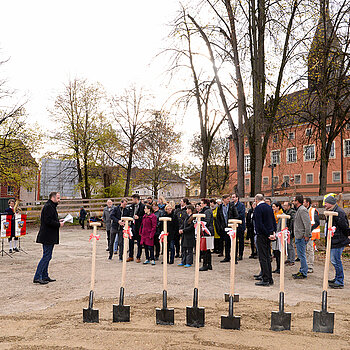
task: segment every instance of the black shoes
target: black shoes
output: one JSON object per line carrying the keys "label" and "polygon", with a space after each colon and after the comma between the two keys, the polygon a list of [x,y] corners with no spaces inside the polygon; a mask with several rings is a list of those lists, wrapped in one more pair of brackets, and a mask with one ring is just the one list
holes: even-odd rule
{"label": "black shoes", "polygon": [[296,279],[305,279],[308,277],[306,276],[300,272],[297,273],[292,275],[293,278]]}
{"label": "black shoes", "polygon": [[230,262],[230,259],[224,258],[226,259],[224,259],[220,261],[221,263]]}
{"label": "black shoes", "polygon": [[260,275],[253,278],[256,280],[261,281],[262,281],[262,276]]}
{"label": "black shoes", "polygon": [[335,277],[334,279],[328,280],[328,283],[334,283],[335,281]]}
{"label": "black shoes", "polygon": [[297,262],[301,261],[299,260],[301,259],[297,257],[295,260]]}
{"label": "black shoes", "polygon": [[273,284],[273,281],[271,284],[270,282],[261,280],[261,281],[255,283],[256,286],[269,286]]}
{"label": "black shoes", "polygon": [[201,266],[203,267],[199,268],[199,271],[208,271],[209,269],[210,268],[206,265],[207,266]]}
{"label": "black shoes", "polygon": [[56,280],[57,279],[52,279],[49,277],[45,278],[44,277],[43,281],[51,282],[55,282]]}
{"label": "black shoes", "polygon": [[19,249],[17,247],[12,250],[15,252],[19,252]]}
{"label": "black shoes", "polygon": [[341,285],[337,283],[333,282],[334,283],[329,283],[329,287],[333,289],[343,289],[344,287],[344,285]]}
{"label": "black shoes", "polygon": [[272,273],[280,274],[280,269],[275,269],[277,270],[272,271]]}
{"label": "black shoes", "polygon": [[44,285],[49,283],[50,282],[41,279],[37,279],[35,280],[34,278],[33,283],[37,284],[41,284]]}
{"label": "black shoes", "polygon": [[243,260],[243,256],[239,256],[238,259],[239,260]]}

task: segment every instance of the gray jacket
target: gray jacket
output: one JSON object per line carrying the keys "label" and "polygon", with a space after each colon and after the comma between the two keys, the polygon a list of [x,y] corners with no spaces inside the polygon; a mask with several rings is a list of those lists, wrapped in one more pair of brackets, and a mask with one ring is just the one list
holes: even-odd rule
{"label": "gray jacket", "polygon": [[111,220],[110,215],[114,208],[114,205],[112,205],[109,209],[108,206],[105,207],[103,211],[103,222],[105,223],[106,229],[108,232],[111,228]]}
{"label": "gray jacket", "polygon": [[296,239],[301,239],[305,237],[309,237],[310,238],[312,236],[311,231],[311,222],[308,211],[302,204],[297,210],[294,219],[294,225],[293,229],[294,233]]}

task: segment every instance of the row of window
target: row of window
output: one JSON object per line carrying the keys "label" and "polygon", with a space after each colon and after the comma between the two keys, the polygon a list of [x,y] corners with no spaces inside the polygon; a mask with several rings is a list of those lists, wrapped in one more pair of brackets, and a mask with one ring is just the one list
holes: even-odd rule
{"label": "row of window", "polygon": [[[295,185],[297,185],[301,184],[301,174],[295,174],[291,179],[290,175],[283,175],[283,180],[282,185],[286,187],[290,186],[290,182],[292,181]],[[341,181],[341,172],[339,171],[336,171],[332,172],[332,182],[335,183],[340,183]],[[305,178],[307,184],[313,184],[315,180],[314,178],[314,174],[312,173],[307,173]],[[273,182],[274,186],[278,186],[279,184],[279,176],[274,176],[273,178]],[[264,176],[262,180],[264,186],[265,185],[269,185],[269,176]],[[250,182],[250,178],[246,178],[245,181],[245,186],[249,186]],[[350,170],[348,170],[347,173],[347,182],[350,182]]]}

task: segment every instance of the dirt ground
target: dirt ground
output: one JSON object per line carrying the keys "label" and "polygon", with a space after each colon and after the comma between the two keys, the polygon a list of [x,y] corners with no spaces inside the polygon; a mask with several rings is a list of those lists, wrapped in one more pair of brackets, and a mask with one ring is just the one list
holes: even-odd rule
{"label": "dirt ground", "polygon": [[[274,332],[269,330],[271,310],[278,311],[279,276],[275,276],[275,285],[271,287],[256,287],[252,275],[258,272],[258,260],[248,259],[250,248],[246,247],[245,257],[236,267],[236,290],[240,295],[240,301],[235,306],[235,314],[241,316],[241,331],[220,330],[220,316],[228,314],[228,303],[224,303],[224,293],[229,291],[229,264],[219,263],[220,258],[213,254],[213,271],[200,272],[199,305],[205,308],[206,327],[198,329],[185,326],[185,306],[192,304],[194,268],[185,269],[174,265],[169,266],[168,306],[175,308],[175,326],[156,326],[155,321],[155,307],[161,307],[162,297],[162,265],[158,261],[156,266],[144,265],[131,262],[127,264],[126,304],[131,305],[131,322],[126,324],[112,323],[112,304],[118,302],[122,264],[117,259],[107,260],[105,233],[101,230],[102,238],[98,242],[96,272],[95,306],[100,312],[100,324],[83,324],[82,319],[82,310],[87,307],[90,285],[91,251],[92,245],[88,238],[91,231],[73,227],[64,227],[61,231],[61,244],[55,247],[49,273],[57,281],[44,286],[32,284],[34,272],[41,255],[41,245],[35,243],[37,229],[29,228],[29,235],[21,239],[21,244],[27,253],[14,253],[12,259],[6,256],[0,257],[0,349],[136,349],[245,349],[323,349],[328,347],[334,349],[350,349],[350,262],[345,260],[345,290],[329,290],[328,308],[335,313],[335,334],[312,333],[312,318],[314,309],[320,309],[323,271],[323,256],[318,255],[314,271],[306,280],[293,281],[291,274],[298,271],[298,266],[286,267],[286,310],[292,313],[292,331]],[[330,278],[334,271],[331,265]]]}

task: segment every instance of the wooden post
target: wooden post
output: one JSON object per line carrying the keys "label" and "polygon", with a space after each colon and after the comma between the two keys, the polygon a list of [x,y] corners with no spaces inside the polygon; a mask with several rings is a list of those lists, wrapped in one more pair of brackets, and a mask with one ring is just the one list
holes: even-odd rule
{"label": "wooden post", "polygon": [[243,221],[235,219],[231,219],[229,220],[229,224],[228,226],[232,228],[235,232],[235,235],[233,239],[231,236],[231,257],[230,276],[230,296],[234,296],[234,286],[235,270],[236,252],[237,232],[237,228],[239,223],[240,225]]}
{"label": "wooden post", "polygon": [[281,250],[280,269],[280,292],[284,293],[284,285],[285,267],[285,239],[284,230],[286,227],[286,220],[290,218],[290,216],[285,214],[281,214],[277,215],[277,217],[282,219],[281,232]]}
{"label": "wooden post", "polygon": [[92,291],[94,290],[95,282],[95,276],[96,258],[96,245],[97,241],[96,237],[97,233],[97,227],[102,225],[98,222],[93,222],[89,224],[91,225],[89,226],[93,226],[93,240],[92,255],[92,259],[91,278],[91,286],[90,290]]}
{"label": "wooden post", "polygon": [[197,235],[196,240],[196,257],[195,264],[195,277],[194,288],[197,289],[198,289],[199,281],[199,270],[200,250],[200,237],[201,239],[200,231],[201,233],[200,226],[201,218],[205,218],[205,214],[193,214],[193,218],[194,216],[197,220],[196,235]]}
{"label": "wooden post", "polygon": [[[124,236],[124,232],[122,232],[124,238],[123,239],[123,257],[122,274],[121,287],[124,288],[125,288],[126,273],[126,268],[127,252],[129,240],[129,237],[125,238]],[[127,231],[129,227],[129,221],[130,221],[134,220],[130,217],[122,217],[121,220],[125,222],[124,230]]]}
{"label": "wooden post", "polygon": [[171,219],[170,217],[162,217],[158,220],[163,221],[163,230],[165,234],[163,237],[163,290],[167,291],[167,258],[168,254],[167,249],[167,222],[172,220]]}

